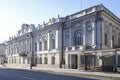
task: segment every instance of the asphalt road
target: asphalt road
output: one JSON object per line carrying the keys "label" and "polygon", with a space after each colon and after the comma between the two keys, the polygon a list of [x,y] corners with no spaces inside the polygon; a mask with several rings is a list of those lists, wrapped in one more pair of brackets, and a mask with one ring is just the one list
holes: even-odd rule
{"label": "asphalt road", "polygon": [[96,79],[92,79],[81,77],[77,77],[66,75],[62,74],[64,75],[58,74],[53,74],[45,72],[41,72],[29,71],[21,70],[7,69],[0,69],[0,80],[94,80]]}
{"label": "asphalt road", "polygon": [[[102,79],[94,77],[90,77],[85,75],[84,76],[80,75],[82,76],[78,75],[80,76],[77,75],[77,76],[70,74],[69,75],[64,73],[58,73],[46,72],[42,72],[38,71],[40,72],[32,71],[22,70],[8,69],[0,69],[0,80],[99,80],[97,79],[102,80],[105,78]],[[109,79],[104,79],[107,80],[111,80]]]}

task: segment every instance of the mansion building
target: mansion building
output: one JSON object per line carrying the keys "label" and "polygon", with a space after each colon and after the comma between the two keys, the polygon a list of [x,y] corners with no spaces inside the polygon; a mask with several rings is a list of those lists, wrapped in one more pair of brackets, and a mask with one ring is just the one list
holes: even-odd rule
{"label": "mansion building", "polygon": [[101,4],[102,5],[97,5],[81,11],[67,16],[63,17],[58,16],[58,18],[53,18],[48,20],[50,21],[46,23],[44,21],[42,25],[38,24],[36,28],[34,24],[27,25],[29,24],[22,24],[22,27],[14,37],[11,37],[7,43],[6,51],[8,60],[8,66],[15,67],[27,67],[32,66],[36,67],[57,68],[61,67],[74,69],[85,70],[92,70],[94,67],[94,70],[107,70],[116,71],[119,66],[120,68],[120,53],[119,49],[120,45],[120,19],[117,17],[110,11]]}

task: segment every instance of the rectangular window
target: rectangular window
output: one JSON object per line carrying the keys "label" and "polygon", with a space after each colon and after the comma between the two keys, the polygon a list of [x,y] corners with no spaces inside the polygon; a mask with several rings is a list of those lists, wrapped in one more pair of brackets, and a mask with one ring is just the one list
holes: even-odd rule
{"label": "rectangular window", "polygon": [[54,66],[55,62],[55,57],[52,57],[51,61],[53,62],[51,62]]}
{"label": "rectangular window", "polygon": [[107,33],[105,33],[104,37],[105,35],[105,45],[107,45]]}
{"label": "rectangular window", "polygon": [[47,58],[46,56],[44,59],[44,64],[47,64],[48,63]]}
{"label": "rectangular window", "polygon": [[25,64],[25,58],[23,58],[23,64]]}
{"label": "rectangular window", "polygon": [[87,32],[86,35],[86,44],[87,46],[91,46],[92,44],[92,32]]}
{"label": "rectangular window", "polygon": [[114,36],[112,36],[112,43],[113,49],[115,47],[114,40]]}
{"label": "rectangular window", "polygon": [[45,41],[44,44],[44,50],[47,50],[47,41]]}
{"label": "rectangular window", "polygon": [[35,51],[37,51],[37,43],[35,43]]}
{"label": "rectangular window", "polygon": [[42,64],[42,58],[39,58],[39,64]]}
{"label": "rectangular window", "polygon": [[118,45],[120,48],[120,38],[118,38]]}
{"label": "rectangular window", "polygon": [[32,51],[32,46],[30,42],[30,51]]}
{"label": "rectangular window", "polygon": [[19,58],[19,64],[21,64],[21,58]]}
{"label": "rectangular window", "polygon": [[17,46],[17,53],[19,53],[19,48]]}
{"label": "rectangular window", "polygon": [[11,59],[12,61],[11,61],[13,65],[13,56]]}
{"label": "rectangular window", "polygon": [[52,49],[55,49],[55,39],[52,39]]}
{"label": "rectangular window", "polygon": [[42,51],[42,42],[39,42],[39,51]]}
{"label": "rectangular window", "polygon": [[28,58],[27,60],[27,64],[29,64],[30,63],[30,59]]}
{"label": "rectangular window", "polygon": [[16,64],[16,57],[14,57],[14,64]]}

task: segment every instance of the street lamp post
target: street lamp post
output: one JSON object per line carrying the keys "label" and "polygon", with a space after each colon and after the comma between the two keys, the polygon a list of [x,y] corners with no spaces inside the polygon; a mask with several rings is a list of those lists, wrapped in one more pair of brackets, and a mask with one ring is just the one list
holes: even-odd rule
{"label": "street lamp post", "polygon": [[30,69],[32,69],[32,57],[33,57],[32,53],[33,55],[32,50],[33,52],[32,47],[32,31],[30,34],[31,37],[30,42],[30,56],[29,54],[30,62]]}
{"label": "street lamp post", "polygon": [[32,51],[31,50],[30,56],[29,54],[30,62],[30,69],[32,69],[32,53],[31,55]]}
{"label": "street lamp post", "polygon": [[29,37],[28,43],[29,41],[29,55],[28,53],[29,61],[29,69],[32,69],[32,31],[29,36],[28,34],[27,37],[28,39]]}
{"label": "street lamp post", "polygon": [[31,31],[30,35],[31,39],[30,40],[30,47],[31,45],[30,50],[30,57],[29,55],[30,59],[30,69],[32,69],[32,67],[33,59],[32,61],[33,55],[33,44],[32,46],[33,42],[33,38],[32,40],[33,36]]}

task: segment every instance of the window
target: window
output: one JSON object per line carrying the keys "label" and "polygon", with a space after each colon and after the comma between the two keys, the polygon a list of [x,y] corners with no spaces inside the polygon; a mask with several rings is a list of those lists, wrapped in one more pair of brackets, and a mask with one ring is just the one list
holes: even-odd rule
{"label": "window", "polygon": [[30,42],[30,51],[32,51],[32,47]]}
{"label": "window", "polygon": [[75,31],[75,45],[82,45],[83,43],[83,36],[81,31],[77,31],[76,33]]}
{"label": "window", "polygon": [[8,63],[10,64],[11,62],[9,57]]}
{"label": "window", "polygon": [[42,42],[39,42],[39,51],[42,51]]}
{"label": "window", "polygon": [[19,64],[21,64],[21,58],[19,58]]}
{"label": "window", "polygon": [[45,64],[49,63],[47,61],[47,57],[45,57],[44,60],[44,64]]}
{"label": "window", "polygon": [[118,35],[118,47],[120,47],[120,32]]}
{"label": "window", "polygon": [[91,46],[92,44],[92,33],[86,33],[86,44],[87,46]]}
{"label": "window", "polygon": [[51,62],[54,66],[55,63],[55,57],[52,57]]}
{"label": "window", "polygon": [[25,58],[23,58],[23,64],[25,64]]}
{"label": "window", "polygon": [[105,35],[105,45],[107,45],[107,33],[105,33],[104,37]]}
{"label": "window", "polygon": [[118,39],[118,45],[120,48],[120,36]]}
{"label": "window", "polygon": [[35,51],[37,51],[37,43],[35,41]]}
{"label": "window", "polygon": [[14,64],[16,64],[16,57],[14,57]]}
{"label": "window", "polygon": [[14,63],[13,56],[12,58],[12,65]]}
{"label": "window", "polygon": [[42,64],[42,58],[40,56],[39,60],[39,64]]}
{"label": "window", "polygon": [[52,49],[55,49],[55,39],[52,39]]}
{"label": "window", "polygon": [[47,41],[45,41],[44,44],[44,50],[47,50]]}
{"label": "window", "polygon": [[27,60],[27,64],[29,64],[30,63],[30,59],[28,58]]}
{"label": "window", "polygon": [[17,46],[17,53],[19,53],[19,48]]}
{"label": "window", "polygon": [[114,36],[112,36],[112,43],[113,49],[115,47],[114,42]]}

